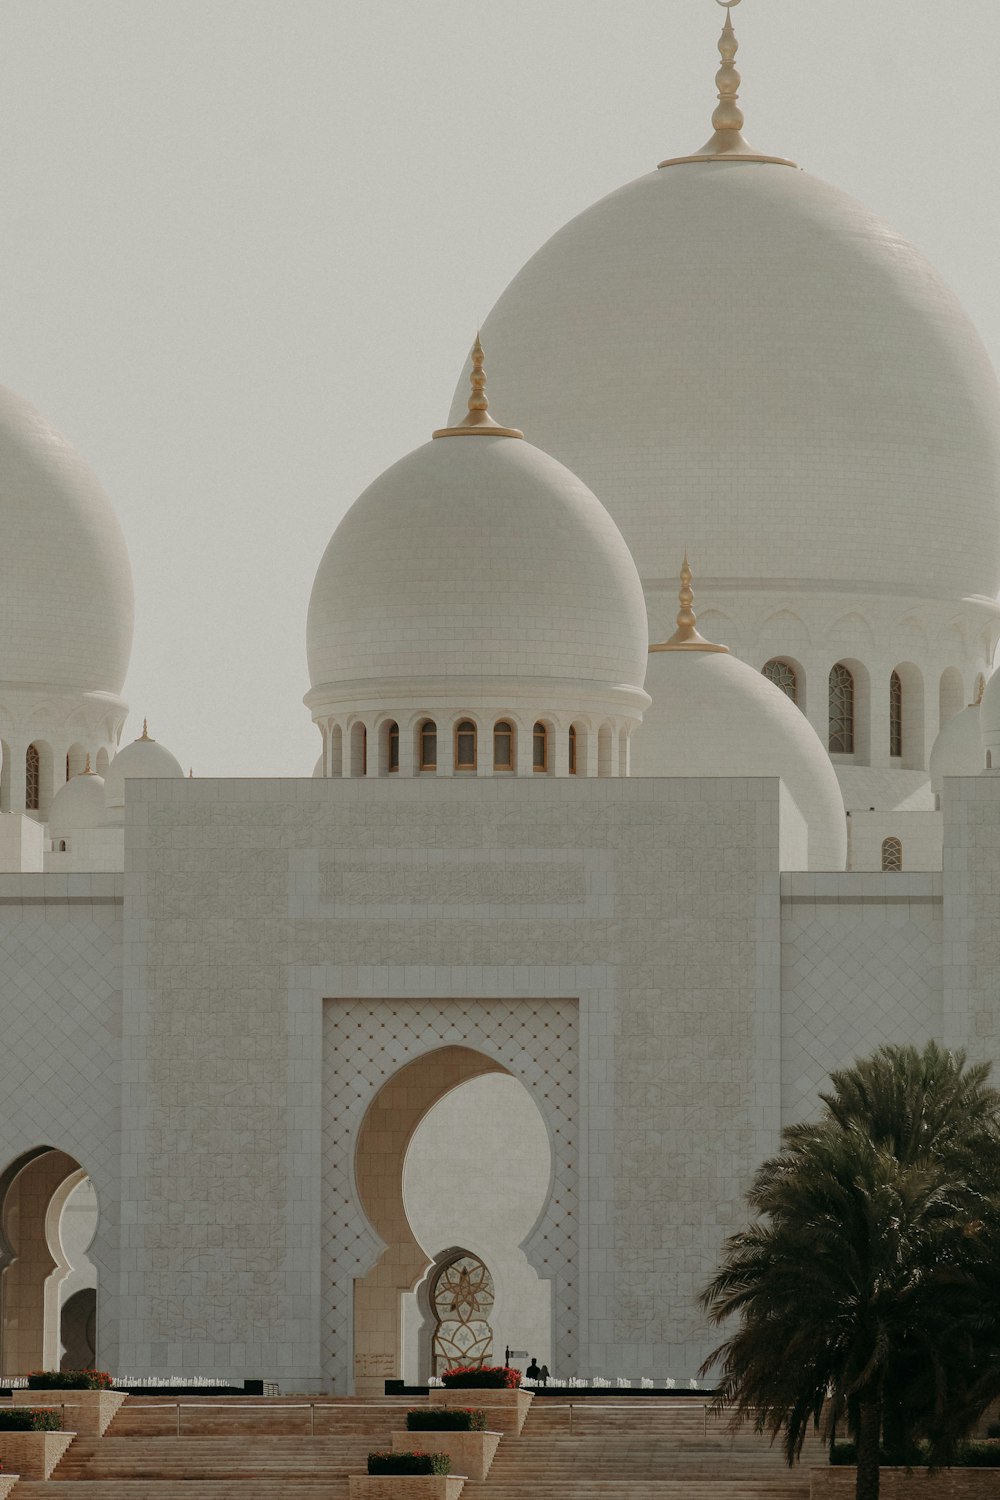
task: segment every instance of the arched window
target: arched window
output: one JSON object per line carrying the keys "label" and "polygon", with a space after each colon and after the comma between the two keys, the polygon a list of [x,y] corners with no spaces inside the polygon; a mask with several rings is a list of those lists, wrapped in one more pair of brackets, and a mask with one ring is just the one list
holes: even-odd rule
{"label": "arched window", "polygon": [[26,758],[26,787],[25,806],[27,811],[38,811],[40,806],[40,754],[36,745],[32,744],[27,747]]}
{"label": "arched window", "polygon": [[570,775],[577,775],[577,734],[576,727],[571,725],[568,732],[568,769]]}
{"label": "arched window", "polygon": [[891,674],[890,681],[890,757],[900,758],[903,753],[903,694],[901,678],[898,672],[894,670]]}
{"label": "arched window", "polygon": [[903,854],[901,841],[893,836],[884,840],[882,844],[882,872],[901,872],[903,868]]}
{"label": "arched window", "polygon": [[455,771],[475,771],[477,763],[477,731],[475,723],[470,720],[463,720],[457,726],[455,732]]}
{"label": "arched window", "polygon": [[548,732],[546,726],[540,722],[535,722],[533,729],[533,771],[545,773],[548,769]]}
{"label": "arched window", "polygon": [[798,703],[798,683],[796,671],[789,663],[780,659],[772,659],[766,663],[762,670],[762,674],[790,698],[793,703]]}
{"label": "arched window", "polygon": [[387,768],[389,773],[399,772],[399,727],[397,722],[391,721],[388,726],[387,733]]}
{"label": "arched window", "polygon": [[429,771],[436,770],[437,764],[437,730],[435,721],[425,720],[421,726],[419,733],[419,765],[421,771]]}
{"label": "arched window", "polygon": [[512,771],[514,767],[514,729],[509,721],[500,721],[495,724],[493,734],[493,758],[495,771]]}
{"label": "arched window", "polygon": [[829,678],[829,735],[828,746],[830,753],[853,754],[855,747],[855,687],[853,674],[844,664],[838,663],[831,670]]}

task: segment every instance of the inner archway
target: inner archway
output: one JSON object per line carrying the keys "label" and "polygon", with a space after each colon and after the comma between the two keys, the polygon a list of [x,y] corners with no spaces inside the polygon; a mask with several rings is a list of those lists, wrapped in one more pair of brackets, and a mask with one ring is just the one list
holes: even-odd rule
{"label": "inner archway", "polygon": [[[443,1349],[469,1344],[468,1364],[478,1361],[471,1334],[486,1338],[488,1325],[494,1360],[502,1360],[504,1346],[524,1350],[552,1369],[552,1281],[540,1275],[523,1249],[547,1203],[551,1191],[552,1150],[545,1122],[529,1092],[517,1079],[505,1074],[492,1074],[459,1086],[439,1101],[420,1123],[411,1141],[404,1166],[403,1193],[407,1218],[417,1239],[434,1263],[416,1291],[403,1297],[403,1376],[411,1384],[424,1384],[430,1374],[439,1375]],[[485,1325],[480,1329],[457,1328],[441,1333],[442,1310],[462,1292],[456,1319]],[[441,1297],[441,1283],[457,1265],[460,1280]],[[476,1296],[475,1262],[483,1267],[484,1297]],[[464,1267],[469,1285],[460,1278]]]}
{"label": "inner archway", "polygon": [[369,1222],[387,1248],[366,1276],[355,1281],[354,1311],[355,1391],[359,1394],[380,1394],[385,1371],[402,1368],[400,1296],[412,1289],[430,1267],[431,1261],[416,1237],[406,1214],[403,1193],[403,1176],[406,1153],[417,1126],[438,1101],[461,1084],[489,1073],[506,1071],[492,1059],[468,1048],[450,1045],[424,1055],[403,1067],[381,1087],[366,1113],[358,1139],[355,1168],[358,1193]]}

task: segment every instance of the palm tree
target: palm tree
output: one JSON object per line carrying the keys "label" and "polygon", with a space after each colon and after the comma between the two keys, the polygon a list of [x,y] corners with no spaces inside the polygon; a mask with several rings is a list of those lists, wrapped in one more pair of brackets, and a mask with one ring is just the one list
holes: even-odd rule
{"label": "palm tree", "polygon": [[987,1073],[932,1045],[924,1050],[884,1048],[873,1058],[835,1075],[819,1122],[786,1130],[782,1152],[760,1167],[748,1198],[759,1221],[726,1242],[722,1263],[701,1299],[715,1325],[739,1319],[737,1330],[711,1355],[703,1370],[722,1365],[718,1401],[782,1441],[789,1463],[796,1461],[810,1425],[829,1427],[841,1411],[858,1443],[857,1500],[878,1500],[880,1440],[888,1429],[905,1450],[916,1436],[930,1438],[934,1458],[945,1457],[994,1395],[1000,1372],[1000,1290],[995,1233],[1000,1224],[1000,1095],[986,1084]]}

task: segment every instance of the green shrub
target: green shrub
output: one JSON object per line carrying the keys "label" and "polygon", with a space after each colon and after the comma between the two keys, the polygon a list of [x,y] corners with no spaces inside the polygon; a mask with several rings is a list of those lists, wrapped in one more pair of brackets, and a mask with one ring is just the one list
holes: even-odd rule
{"label": "green shrub", "polygon": [[515,1388],[520,1387],[522,1376],[519,1370],[504,1366],[496,1367],[466,1367],[458,1366],[444,1372],[442,1378],[444,1386],[449,1388],[462,1387],[491,1388]]}
{"label": "green shrub", "polygon": [[486,1430],[486,1412],[481,1409],[436,1407],[409,1410],[407,1414],[406,1424],[409,1431],[469,1431],[480,1432]]}
{"label": "green shrub", "polygon": [[[1000,1442],[984,1440],[960,1442],[951,1467],[1000,1468]],[[833,1465],[856,1465],[856,1446],[853,1442],[843,1441],[834,1444],[830,1460]],[[892,1454],[881,1448],[879,1460],[882,1467],[905,1467],[905,1461],[897,1454]],[[927,1464],[927,1445],[921,1443],[912,1462],[918,1467]]]}
{"label": "green shrub", "polygon": [[1000,1421],[994,1421],[988,1424],[986,1434],[988,1439],[993,1439],[1000,1438]]}
{"label": "green shrub", "polygon": [[28,1375],[28,1389],[39,1389],[105,1390],[112,1388],[112,1376],[106,1372],[89,1369],[61,1371],[36,1371]]}
{"label": "green shrub", "polygon": [[956,1462],[957,1466],[970,1467],[995,1468],[1000,1467],[1000,1442],[985,1440],[970,1440],[961,1444]]}
{"label": "green shrub", "polygon": [[0,1431],[59,1431],[61,1427],[61,1415],[58,1411],[15,1408],[8,1410],[0,1410]]}
{"label": "green shrub", "polygon": [[368,1475],[448,1475],[450,1471],[450,1457],[446,1454],[415,1451],[395,1453],[380,1451],[375,1451],[368,1454]]}

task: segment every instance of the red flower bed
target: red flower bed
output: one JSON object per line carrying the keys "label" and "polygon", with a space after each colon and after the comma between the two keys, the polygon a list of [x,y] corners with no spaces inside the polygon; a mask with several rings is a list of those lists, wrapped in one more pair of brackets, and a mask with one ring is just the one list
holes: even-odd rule
{"label": "red flower bed", "polygon": [[499,1388],[516,1389],[521,1385],[522,1373],[517,1369],[505,1366],[496,1367],[482,1366],[458,1366],[443,1372],[442,1379],[444,1386],[449,1388],[460,1387]]}

